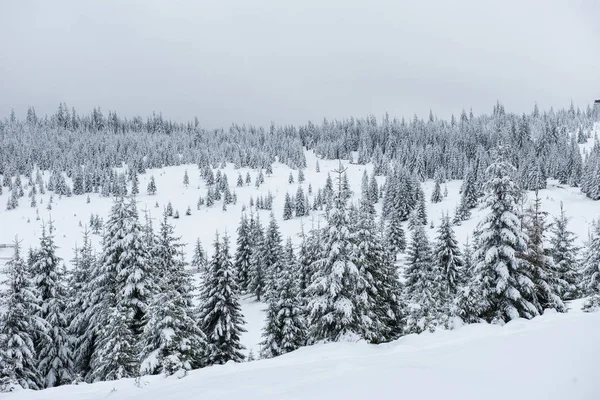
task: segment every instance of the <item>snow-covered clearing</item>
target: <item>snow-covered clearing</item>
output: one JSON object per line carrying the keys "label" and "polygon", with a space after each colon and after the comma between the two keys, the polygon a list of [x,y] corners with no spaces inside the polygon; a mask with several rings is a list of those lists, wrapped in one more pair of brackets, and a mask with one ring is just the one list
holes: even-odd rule
{"label": "snow-covered clearing", "polygon": [[579,311],[581,303],[577,300],[568,314],[547,313],[530,321],[519,319],[502,326],[482,324],[467,325],[457,330],[407,336],[385,345],[369,345],[365,343],[336,343],[306,347],[289,354],[273,359],[211,367],[193,371],[183,378],[155,376],[143,377],[138,385],[134,379],[59,387],[40,391],[20,391],[3,396],[8,400],[59,399],[85,400],[106,399],[135,399],[154,400],[202,398],[214,400],[219,399],[394,399],[409,398],[432,399],[492,399],[597,400],[600,395],[600,347],[597,342],[600,329],[600,313],[585,314]]}

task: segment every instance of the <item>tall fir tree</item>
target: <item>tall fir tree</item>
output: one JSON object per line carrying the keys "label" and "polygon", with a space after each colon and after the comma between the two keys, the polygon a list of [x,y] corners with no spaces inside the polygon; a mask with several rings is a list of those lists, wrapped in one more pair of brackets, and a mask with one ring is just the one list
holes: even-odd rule
{"label": "tall fir tree", "polygon": [[293,245],[289,237],[285,249],[285,265],[278,273],[275,282],[272,295],[266,312],[266,323],[263,329],[261,347],[261,357],[269,358],[281,355],[295,350],[304,345],[306,340],[306,330],[300,293],[299,278],[300,266],[294,254]]}
{"label": "tall fir tree", "polygon": [[438,268],[433,258],[431,247],[423,225],[416,220],[412,229],[411,242],[407,252],[407,265],[405,271],[405,280],[404,284],[405,294],[405,301],[407,305],[404,333],[420,333],[426,330],[433,331],[443,322],[441,318],[442,307],[446,300],[444,278],[442,270]]}
{"label": "tall fir tree", "polygon": [[202,330],[206,335],[207,346],[206,344],[205,364],[209,365],[218,364],[224,364],[229,361],[241,362],[245,359],[241,351],[245,348],[240,344],[240,334],[246,330],[243,328],[244,322],[238,297],[238,291],[235,274],[229,251],[229,238],[225,235],[221,243],[217,234],[213,247],[214,252],[203,281],[200,294],[199,323]]}
{"label": "tall fir tree", "polygon": [[235,256],[234,268],[235,266],[237,280],[240,293],[247,293],[249,289],[250,285],[252,262],[252,254],[253,250],[250,224],[245,214],[242,214],[239,225],[237,229],[237,238],[236,242],[237,246]]}
{"label": "tall fir tree", "polygon": [[309,336],[311,341],[337,341],[345,339],[354,340],[361,337],[363,329],[361,325],[361,318],[364,312],[364,301],[358,294],[360,279],[360,272],[353,260],[352,253],[352,245],[347,212],[346,198],[343,189],[343,180],[342,176],[345,171],[340,164],[337,174],[337,188],[332,203],[333,207],[329,215],[327,228],[322,232],[323,252],[322,257],[313,263],[314,277],[308,289],[309,303],[308,302]]}
{"label": "tall fir tree", "polygon": [[559,215],[554,217],[553,223],[550,229],[552,234],[550,240],[550,252],[559,275],[565,284],[561,289],[561,296],[566,300],[573,300],[579,296],[579,285],[580,275],[578,269],[578,253],[579,249],[575,244],[576,237],[574,233],[568,230],[569,217],[565,213],[562,202],[561,202]]}
{"label": "tall fir tree", "polygon": [[68,328],[69,322],[67,316],[67,296],[65,284],[65,269],[56,253],[57,247],[54,242],[53,225],[51,221],[47,233],[45,225],[42,229],[42,235],[40,239],[40,247],[35,253],[32,267],[33,282],[39,294],[40,306],[37,316],[46,321],[49,330],[37,337],[36,346],[39,363],[38,367],[42,381],[44,387],[53,387],[71,383],[73,379],[73,371],[72,358]]}
{"label": "tall fir tree", "polygon": [[449,298],[453,298],[456,294],[459,287],[463,282],[463,269],[465,264],[448,215],[442,215],[442,219],[438,229],[438,233],[433,252],[434,262],[438,264],[438,269],[443,272],[446,293]]}
{"label": "tall fir tree", "polygon": [[566,308],[560,295],[566,283],[559,274],[552,258],[544,248],[544,242],[548,227],[546,220],[546,213],[541,210],[541,201],[537,189],[532,205],[526,210],[524,221],[524,228],[527,238],[527,249],[523,252],[517,255],[523,263],[524,269],[528,270],[530,277],[534,284],[534,295],[532,302],[537,308],[541,315],[546,308],[552,308],[560,312],[565,312]]}
{"label": "tall fir tree", "polygon": [[17,385],[25,389],[39,389],[41,381],[38,369],[38,360],[34,340],[49,330],[46,321],[38,317],[40,306],[40,302],[36,290],[32,287],[30,275],[27,266],[20,253],[20,242],[15,238],[13,255],[6,265],[6,279],[3,283],[0,293],[1,305],[3,310],[0,316],[0,391],[12,391]]}
{"label": "tall fir tree", "polygon": [[516,170],[511,164],[504,160],[502,155],[498,155],[495,161],[487,169],[488,180],[485,185],[485,196],[483,205],[488,209],[488,213],[479,224],[477,230],[477,247],[474,254],[475,266],[472,282],[473,288],[479,297],[479,308],[476,316],[490,322],[506,322],[520,317],[531,318],[539,313],[533,302],[535,285],[515,254],[525,251],[527,246],[526,237],[521,228],[518,200],[520,196],[520,189],[513,179]]}
{"label": "tall fir tree", "polygon": [[185,267],[185,263],[180,239],[174,236],[173,226],[169,224],[165,213],[161,222],[157,247],[157,267],[160,290],[153,298],[147,312],[147,321],[140,339],[142,350],[141,373],[150,374],[161,373],[169,375],[181,370],[188,371],[195,367],[202,365],[202,354],[205,338],[194,318],[191,278]]}

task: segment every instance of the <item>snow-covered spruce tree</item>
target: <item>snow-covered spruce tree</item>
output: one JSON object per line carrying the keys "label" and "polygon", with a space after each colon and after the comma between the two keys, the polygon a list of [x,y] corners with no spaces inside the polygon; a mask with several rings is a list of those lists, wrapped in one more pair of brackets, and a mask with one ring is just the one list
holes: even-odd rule
{"label": "snow-covered spruce tree", "polygon": [[392,255],[392,259],[395,261],[398,255],[406,250],[406,239],[404,229],[402,228],[400,214],[394,211],[393,211],[386,225],[385,235],[386,243],[386,248],[390,253]]}
{"label": "snow-covered spruce tree", "polygon": [[353,259],[359,270],[360,280],[358,289],[360,297],[366,301],[361,319],[362,337],[372,343],[378,343],[394,339],[394,333],[398,331],[401,317],[399,299],[397,270],[384,246],[383,239],[375,223],[375,216],[371,211],[370,198],[362,199],[357,218],[352,227]]}
{"label": "snow-covered spruce tree", "polygon": [[284,255],[281,234],[273,213],[271,213],[268,227],[265,234],[265,238],[263,248],[263,270],[266,276],[265,295],[265,299],[269,300],[275,287],[276,280],[284,266]]}
{"label": "snow-covered spruce tree", "polygon": [[141,334],[146,320],[145,315],[148,305],[157,288],[155,281],[157,271],[154,271],[150,252],[143,239],[143,229],[139,222],[136,201],[135,197],[131,197],[125,207],[125,217],[122,223],[122,239],[118,233],[115,240],[120,241],[114,251],[121,254],[113,254],[118,256],[116,268],[117,272],[117,292],[119,298],[130,311],[130,326],[135,339]]}
{"label": "snow-covered spruce tree", "polygon": [[158,274],[154,269],[155,265],[153,254],[147,247],[155,241],[149,237],[153,235],[147,227],[143,232],[139,223],[134,197],[127,204],[123,197],[116,197],[107,222],[103,242],[103,249],[90,283],[90,306],[88,310],[91,330],[95,336],[94,350],[91,359],[91,372],[85,379],[89,381],[108,380],[135,376],[139,368],[138,351],[134,346],[142,332],[146,321],[146,311],[150,300],[156,292],[155,279]]}
{"label": "snow-covered spruce tree", "polygon": [[250,273],[248,287],[248,292],[254,294],[257,300],[260,302],[265,291],[266,279],[264,267],[265,253],[265,233],[259,218],[258,213],[255,219],[251,214],[250,223],[250,228],[252,243],[252,251],[250,261]]}
{"label": "snow-covered spruce tree", "polygon": [[487,169],[488,180],[485,185],[485,196],[483,205],[488,209],[488,213],[479,224],[477,230],[477,245],[474,255],[475,264],[472,285],[476,285],[473,289],[480,297],[478,315],[465,317],[469,319],[479,317],[489,322],[506,322],[519,317],[531,318],[539,314],[538,310],[532,301],[535,294],[535,285],[515,254],[526,251],[527,246],[526,237],[521,228],[520,217],[517,204],[520,190],[512,178],[515,173],[514,167],[499,155]]}
{"label": "snow-covered spruce tree", "polygon": [[245,214],[242,214],[239,225],[237,229],[237,237],[236,244],[237,244],[234,264],[238,286],[242,294],[247,293],[250,285],[252,253],[253,251],[252,240],[249,221]]}
{"label": "snow-covered spruce tree", "polygon": [[153,195],[156,194],[157,190],[157,189],[155,181],[154,176],[151,176],[147,188],[147,192],[149,195]]}
{"label": "snow-covered spruce tree", "polygon": [[582,264],[582,281],[581,285],[583,294],[590,297],[584,305],[584,310],[591,311],[600,310],[600,221],[592,221],[590,236],[586,244]]}
{"label": "snow-covered spruce tree", "polygon": [[446,293],[449,298],[454,298],[457,292],[458,288],[463,282],[464,277],[463,275],[464,261],[448,215],[442,215],[441,223],[438,228],[438,233],[434,247],[433,254],[434,262],[437,263],[438,270],[443,271],[444,283],[446,289]]}
{"label": "snow-covered spruce tree", "polygon": [[138,195],[139,193],[139,182],[137,170],[135,168],[131,170],[132,186],[132,192],[131,190],[132,195]]}
{"label": "snow-covered spruce tree", "polygon": [[286,194],[284,204],[283,216],[283,220],[287,220],[292,219],[293,215],[294,206],[293,201],[291,197],[287,191]]}
{"label": "snow-covered spruce tree", "polygon": [[578,254],[579,248],[575,245],[576,235],[572,232],[568,230],[569,217],[565,213],[562,202],[561,202],[559,215],[554,217],[553,223],[550,229],[552,234],[550,241],[550,253],[553,258],[557,271],[561,279],[565,282],[565,286],[561,290],[561,295],[564,300],[572,300],[576,298],[580,295],[578,287],[579,286],[580,276],[578,269]]}
{"label": "snow-covered spruce tree", "polygon": [[240,342],[240,333],[245,332],[244,322],[238,297],[238,290],[236,282],[235,273],[229,252],[229,238],[225,235],[221,243],[217,234],[214,244],[214,252],[205,274],[201,289],[199,310],[198,314],[199,324],[206,337],[205,365],[224,364],[229,361],[241,362],[245,359],[241,352],[244,348]]}
{"label": "snow-covered spruce tree", "polygon": [[434,184],[434,188],[431,197],[431,203],[433,204],[441,202],[443,198],[440,181],[436,179]]}
{"label": "snow-covered spruce tree", "polygon": [[337,172],[337,189],[333,198],[332,207],[328,219],[328,225],[324,230],[321,236],[323,251],[321,258],[314,262],[312,268],[314,272],[313,280],[307,290],[310,301],[307,306],[309,322],[309,341],[315,342],[322,340],[330,341],[355,340],[361,337],[363,328],[361,319],[364,313],[365,301],[359,296],[360,272],[353,260],[352,253],[352,245],[347,212],[346,200],[343,190],[342,174],[346,171],[340,166]]}
{"label": "snow-covered spruce tree", "polygon": [[302,299],[300,295],[299,278],[300,266],[294,254],[292,242],[289,237],[285,249],[285,265],[279,272],[274,285],[273,294],[269,302],[266,314],[266,324],[262,331],[261,358],[270,358],[293,351],[305,344],[306,338],[306,328],[304,320],[302,305]]}
{"label": "snow-covered spruce tree", "polygon": [[72,347],[73,363],[75,380],[83,379],[89,373],[90,369],[91,356],[93,351],[94,333],[90,326],[88,309],[90,306],[90,282],[93,272],[96,267],[96,261],[88,231],[86,227],[83,233],[83,241],[82,246],[75,251],[75,258],[69,281],[69,302],[67,308],[70,322],[69,327],[69,332],[72,338]]}
{"label": "snow-covered spruce tree", "polygon": [[42,382],[42,386],[47,388],[71,383],[73,379],[73,370],[70,337],[68,333],[67,302],[67,294],[64,280],[65,272],[61,260],[56,254],[57,247],[54,242],[52,221],[49,223],[48,234],[44,225],[40,242],[40,248],[35,251],[32,269],[33,283],[39,294],[40,307],[37,316],[46,322],[48,330],[35,338],[35,344],[38,357],[38,369]]}
{"label": "snow-covered spruce tree", "polygon": [[203,247],[199,238],[197,238],[192,259],[190,265],[194,270],[198,272],[202,272],[205,268],[207,263],[207,258],[206,253]]}
{"label": "snow-covered spruce tree", "polygon": [[426,330],[433,331],[444,322],[441,314],[447,299],[445,281],[442,270],[438,267],[433,258],[431,249],[424,226],[418,222],[418,216],[412,217],[416,220],[413,224],[411,242],[407,252],[404,287],[405,293],[405,302],[407,307],[404,332],[407,334],[412,333],[420,333]]}
{"label": "snow-covered spruce tree", "polygon": [[308,206],[305,201],[305,198],[304,193],[301,186],[299,186],[296,193],[295,202],[295,216],[298,217],[303,217],[306,213],[306,211]]}
{"label": "snow-covered spruce tree", "polygon": [[453,221],[456,225],[457,224],[470,218],[471,214],[470,210],[476,207],[479,201],[476,172],[472,166],[469,166],[463,180],[460,191],[461,195],[461,199],[456,211]]}
{"label": "snow-covered spruce tree", "polygon": [[145,374],[152,374],[161,373],[169,375],[181,370],[186,371],[190,370],[195,366],[201,366],[202,352],[205,338],[194,318],[191,278],[185,268],[183,257],[182,245],[174,234],[173,226],[168,224],[166,212],[161,222],[156,252],[156,258],[159,284],[159,291],[153,298],[147,311],[147,322],[140,338],[141,348],[141,360],[140,373]]}
{"label": "snow-covered spruce tree", "polygon": [[38,370],[37,354],[34,344],[34,338],[38,337],[48,331],[47,323],[38,317],[40,303],[35,290],[32,286],[26,264],[20,254],[20,242],[15,238],[13,255],[6,265],[6,279],[3,283],[0,295],[2,310],[0,317],[0,391],[11,391],[17,385],[27,389],[39,389],[41,380]]}
{"label": "snow-covered spruce tree", "polygon": [[105,308],[98,316],[101,324],[97,329],[97,336],[94,353],[91,362],[90,378],[91,382],[114,380],[136,376],[138,372],[138,353],[135,347],[135,340],[129,322],[128,314],[129,310],[123,303],[117,299],[117,295],[109,292],[106,296]]}
{"label": "snow-covered spruce tree", "polygon": [[374,172],[371,176],[369,184],[369,194],[371,199],[371,203],[374,204],[378,202],[379,200],[379,190],[375,174]]}
{"label": "snow-covered spruce tree", "polygon": [[546,213],[541,211],[541,201],[537,189],[533,203],[526,211],[524,221],[524,228],[527,238],[527,249],[523,252],[517,254],[517,256],[523,263],[523,268],[527,270],[534,284],[534,291],[535,295],[532,301],[534,305],[538,308],[538,312],[542,315],[544,309],[548,308],[552,308],[560,312],[565,312],[566,308],[562,300],[560,295],[567,284],[559,274],[552,258],[544,248],[544,242],[546,233],[548,229],[548,224],[546,221]]}

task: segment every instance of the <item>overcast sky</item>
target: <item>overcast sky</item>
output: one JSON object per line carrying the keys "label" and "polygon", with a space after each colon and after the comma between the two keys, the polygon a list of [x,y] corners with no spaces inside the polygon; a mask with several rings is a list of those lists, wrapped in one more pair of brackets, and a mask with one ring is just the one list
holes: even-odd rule
{"label": "overcast sky", "polygon": [[600,95],[600,2],[593,0],[497,1],[435,1],[327,0],[100,1],[0,1],[0,117],[8,116],[12,107],[22,119],[29,104],[35,106],[38,114],[53,113],[61,100],[85,113],[95,106],[130,116],[162,111],[165,117],[183,121],[197,116],[206,127],[229,126],[232,122],[266,125],[272,120],[279,124],[368,115],[427,116],[430,108],[442,118],[472,107],[475,113],[490,112],[497,98],[512,112],[530,111],[536,100],[541,108],[568,106],[571,99],[583,108]]}

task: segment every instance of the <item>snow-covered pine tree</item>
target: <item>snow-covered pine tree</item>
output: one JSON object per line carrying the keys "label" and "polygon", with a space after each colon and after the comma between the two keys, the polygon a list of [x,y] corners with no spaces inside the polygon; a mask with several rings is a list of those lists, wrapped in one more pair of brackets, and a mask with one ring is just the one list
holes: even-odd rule
{"label": "snow-covered pine tree", "polygon": [[294,254],[292,242],[289,237],[286,243],[284,267],[280,270],[276,278],[271,298],[267,309],[266,324],[263,329],[261,347],[261,358],[270,358],[293,351],[305,344],[306,338],[306,328],[303,313],[299,282],[300,266]]}
{"label": "snow-covered pine tree", "polygon": [[185,263],[180,239],[174,236],[174,228],[168,222],[165,212],[159,230],[156,257],[159,286],[159,291],[153,298],[146,312],[147,322],[140,338],[141,348],[141,360],[140,373],[145,374],[152,374],[161,373],[169,375],[181,370],[188,371],[202,364],[201,360],[205,337],[194,319],[191,278],[185,267]]}
{"label": "snow-covered pine tree", "polygon": [[43,332],[34,339],[38,358],[38,369],[42,382],[42,386],[47,388],[71,383],[73,379],[73,369],[70,338],[68,331],[69,322],[67,316],[67,297],[64,279],[65,273],[61,260],[56,254],[57,247],[54,242],[53,225],[50,221],[47,234],[46,226],[42,226],[42,235],[40,239],[40,248],[35,252],[32,267],[33,283],[39,294],[40,307],[37,316],[47,322],[48,331]]}
{"label": "snow-covered pine tree", "polygon": [[187,170],[187,168],[184,173],[183,182],[183,183],[187,188],[189,185],[189,178]]}
{"label": "snow-covered pine tree", "polygon": [[398,331],[399,322],[401,318],[399,299],[397,270],[386,250],[381,236],[375,222],[375,215],[371,211],[372,205],[368,197],[361,200],[360,208],[358,212],[358,217],[353,224],[352,240],[354,244],[353,249],[353,259],[359,270],[360,277],[359,288],[359,295],[366,302],[361,319],[362,337],[373,344],[394,339],[394,332]]}
{"label": "snow-covered pine tree", "polygon": [[138,195],[139,193],[139,182],[137,170],[135,168],[131,170],[132,182],[132,192],[131,190],[132,195]]}
{"label": "snow-covered pine tree", "polygon": [[583,294],[590,296],[584,305],[584,310],[591,311],[600,309],[600,220],[592,222],[590,235],[585,247],[582,265],[582,281],[581,285]]}
{"label": "snow-covered pine tree", "polygon": [[283,220],[288,220],[292,218],[293,216],[294,207],[292,199],[288,192],[286,192],[286,194],[284,204],[283,216]]}
{"label": "snow-covered pine tree", "polygon": [[477,230],[477,247],[474,254],[475,265],[472,289],[480,296],[479,316],[467,316],[469,320],[475,317],[479,317],[489,322],[506,322],[519,317],[530,318],[538,315],[538,310],[532,302],[535,286],[517,258],[516,253],[525,251],[527,246],[525,234],[522,232],[518,207],[519,188],[512,178],[515,173],[514,167],[499,155],[487,169],[488,180],[485,185],[485,196],[483,204],[489,212],[479,224]]}
{"label": "snow-covered pine tree", "polygon": [[252,241],[252,252],[250,260],[250,271],[248,291],[256,296],[257,301],[261,301],[263,295],[265,291],[266,279],[266,273],[264,269],[265,251],[265,234],[258,215],[254,219],[251,215],[250,222],[250,229]]}
{"label": "snow-covered pine tree", "polygon": [[413,226],[411,242],[407,252],[407,265],[405,271],[405,282],[404,282],[406,310],[406,323],[404,333],[420,333],[426,330],[434,331],[438,325],[442,324],[442,309],[447,297],[445,291],[445,284],[442,270],[438,268],[433,258],[431,248],[423,225],[418,222],[417,216]]}
{"label": "snow-covered pine tree", "polygon": [[299,186],[296,193],[295,202],[295,216],[298,217],[302,217],[306,214],[307,204],[305,204],[305,199],[304,192],[301,186]]}
{"label": "snow-covered pine tree", "polygon": [[433,253],[434,261],[437,265],[439,270],[443,271],[444,282],[447,298],[454,298],[460,285],[463,283],[464,276],[463,275],[464,261],[448,215],[442,215],[441,223],[438,228],[438,233],[434,247]]}
{"label": "snow-covered pine tree", "polygon": [[38,317],[40,305],[36,290],[32,286],[26,264],[20,255],[20,242],[15,238],[13,255],[6,265],[6,279],[3,283],[0,293],[1,305],[3,310],[0,319],[0,392],[13,390],[14,386],[18,385],[25,389],[39,389],[41,380],[38,370],[38,359],[34,343],[34,339],[48,330],[47,322]]}
{"label": "snow-covered pine tree", "polygon": [[576,235],[568,229],[569,218],[565,212],[561,201],[560,208],[560,214],[554,217],[553,223],[550,229],[552,234],[550,241],[550,253],[553,258],[557,271],[561,279],[565,282],[565,286],[561,290],[561,295],[564,300],[573,300],[579,296],[579,288],[580,275],[578,269],[578,254],[579,248],[575,245]]}
{"label": "snow-covered pine tree", "polygon": [[535,295],[532,301],[541,315],[546,308],[552,308],[560,312],[566,312],[566,308],[560,295],[563,289],[567,284],[559,274],[552,258],[544,248],[544,242],[546,233],[548,229],[548,224],[546,221],[546,213],[541,210],[541,200],[536,189],[534,201],[526,211],[524,221],[524,228],[527,238],[527,249],[517,255],[523,263],[523,268],[527,270],[534,284],[534,291]]}
{"label": "snow-covered pine tree", "polygon": [[337,175],[337,189],[334,195],[331,210],[328,219],[328,227],[324,229],[321,238],[323,245],[323,252],[321,258],[314,262],[312,268],[314,272],[313,280],[307,290],[310,301],[307,306],[309,322],[309,340],[313,342],[321,340],[333,341],[348,340],[355,340],[361,336],[363,331],[361,318],[364,313],[364,301],[359,295],[360,273],[352,258],[352,246],[347,213],[346,199],[343,190],[342,174],[346,171],[341,166],[335,171]]}
{"label": "snow-covered pine tree", "polygon": [[154,176],[151,176],[147,188],[147,192],[149,195],[153,195],[156,194],[157,190],[157,189],[155,181]]}
{"label": "snow-covered pine tree", "polygon": [[237,229],[237,234],[238,234],[236,243],[237,245],[234,264],[238,286],[242,294],[247,293],[250,285],[252,253],[253,251],[252,240],[249,221],[245,214],[242,214],[239,225]]}
{"label": "snow-covered pine tree", "polygon": [[118,301],[116,293],[108,293],[105,298],[107,308],[97,316],[100,323],[97,329],[97,336],[94,353],[91,362],[90,380],[94,382],[99,380],[106,381],[133,377],[138,374],[138,360],[134,337],[130,327],[128,315],[130,311],[122,302]]}
{"label": "snow-covered pine tree", "polygon": [[217,234],[214,244],[214,252],[205,274],[201,289],[199,310],[198,315],[200,327],[205,334],[207,343],[206,347],[205,360],[205,365],[224,364],[229,361],[242,362],[245,356],[240,352],[244,349],[240,342],[240,334],[246,330],[243,328],[244,322],[238,297],[238,290],[236,282],[235,273],[229,252],[229,240],[226,234],[221,243]]}
{"label": "snow-covered pine tree", "polygon": [[373,204],[377,203],[379,200],[379,190],[375,174],[374,172],[371,176],[369,184],[369,192],[371,200]]}
{"label": "snow-covered pine tree", "polygon": [[434,188],[431,197],[431,203],[433,204],[441,202],[443,198],[441,187],[440,180],[436,179],[434,184]]}
{"label": "snow-covered pine tree", "polygon": [[202,272],[206,266],[207,262],[207,258],[206,253],[203,247],[199,238],[197,238],[192,259],[190,265],[194,270],[198,272]]}
{"label": "snow-covered pine tree", "polygon": [[94,334],[92,329],[90,329],[89,313],[87,311],[90,306],[90,281],[92,277],[92,273],[96,267],[96,261],[88,231],[86,227],[83,233],[83,241],[82,246],[75,251],[75,261],[70,275],[69,290],[69,301],[67,309],[70,323],[69,328],[69,332],[72,338],[72,349],[74,372],[75,380],[83,379],[90,371],[91,356],[93,351]]}
{"label": "snow-covered pine tree", "polygon": [[386,225],[385,224],[386,230],[385,229],[386,236],[386,248],[390,253],[393,261],[395,261],[399,253],[405,252],[406,246],[406,239],[404,230],[401,224],[400,214],[394,211],[393,211]]}
{"label": "snow-covered pine tree", "polygon": [[122,238],[118,237],[121,242],[114,251],[121,251],[117,263],[117,292],[119,299],[130,311],[130,326],[135,339],[142,333],[145,322],[145,313],[149,303],[157,288],[155,283],[156,273],[153,269],[153,263],[149,262],[151,258],[150,252],[143,239],[143,229],[139,222],[136,201],[135,197],[131,197],[125,207],[125,219],[121,222],[123,227]]}
{"label": "snow-covered pine tree", "polygon": [[278,225],[272,212],[270,216],[269,224],[266,231],[263,249],[263,271],[266,277],[265,295],[265,299],[269,300],[275,287],[276,280],[284,266],[283,264],[284,256],[282,240]]}

